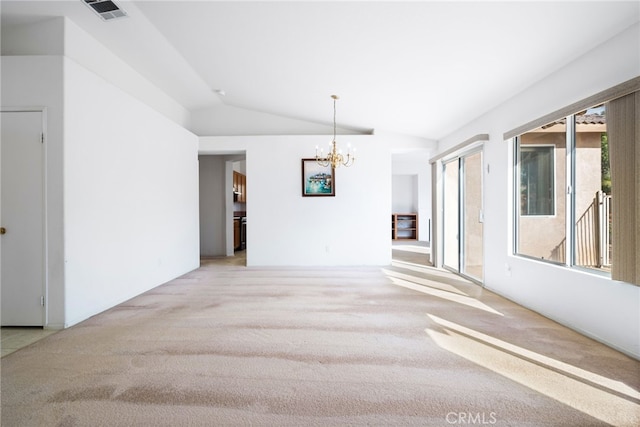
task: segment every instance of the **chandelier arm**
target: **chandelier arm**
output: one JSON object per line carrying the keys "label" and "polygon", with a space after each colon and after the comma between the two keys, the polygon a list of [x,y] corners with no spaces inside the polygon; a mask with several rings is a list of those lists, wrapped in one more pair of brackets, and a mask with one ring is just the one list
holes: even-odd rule
{"label": "chandelier arm", "polygon": [[316,162],[321,166],[324,167],[328,167],[331,163],[331,161],[327,158],[316,158]]}

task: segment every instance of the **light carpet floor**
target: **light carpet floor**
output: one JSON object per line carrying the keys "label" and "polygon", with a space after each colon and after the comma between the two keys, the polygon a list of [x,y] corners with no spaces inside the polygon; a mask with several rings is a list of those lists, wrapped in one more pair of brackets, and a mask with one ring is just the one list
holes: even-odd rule
{"label": "light carpet floor", "polygon": [[640,362],[626,356],[448,273],[401,260],[386,268],[249,268],[216,260],[204,260],[201,268],[1,359],[1,426],[280,426],[405,425],[590,426],[603,425],[636,426],[640,424]]}

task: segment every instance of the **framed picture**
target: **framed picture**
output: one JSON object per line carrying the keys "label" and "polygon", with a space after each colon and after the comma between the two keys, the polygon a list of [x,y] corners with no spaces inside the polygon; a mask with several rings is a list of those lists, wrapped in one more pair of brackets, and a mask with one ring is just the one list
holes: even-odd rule
{"label": "framed picture", "polygon": [[330,166],[324,167],[318,164],[315,158],[309,158],[307,159],[302,159],[302,196],[335,196],[335,170]]}

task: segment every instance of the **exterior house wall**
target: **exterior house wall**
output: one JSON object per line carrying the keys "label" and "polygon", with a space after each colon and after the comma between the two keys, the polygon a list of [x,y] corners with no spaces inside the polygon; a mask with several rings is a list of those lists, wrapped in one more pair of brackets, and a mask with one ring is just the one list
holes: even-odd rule
{"label": "exterior house wall", "polygon": [[[554,146],[554,163],[555,167],[554,182],[555,186],[554,193],[555,214],[550,216],[534,215],[518,215],[518,253],[538,258],[560,262],[565,262],[566,228],[567,224],[566,215],[566,206],[567,196],[566,187],[568,183],[566,175],[566,136],[563,124],[561,129],[556,129],[552,131],[530,132],[521,136],[521,145],[525,147],[534,145],[549,146]],[[600,128],[595,131],[577,129],[576,136],[576,193],[575,197],[577,221],[591,208],[596,194],[601,188],[601,132],[605,130]],[[560,124],[552,127],[559,128]]]}
{"label": "exterior house wall", "polygon": [[518,253],[538,258],[562,262],[566,231],[566,207],[565,203],[566,161],[566,138],[564,128],[559,132],[530,132],[521,136],[521,146],[528,146],[536,145],[543,146],[551,145],[555,147],[554,152],[554,163],[555,167],[554,182],[554,214],[550,216],[534,215],[519,215],[518,238]]}

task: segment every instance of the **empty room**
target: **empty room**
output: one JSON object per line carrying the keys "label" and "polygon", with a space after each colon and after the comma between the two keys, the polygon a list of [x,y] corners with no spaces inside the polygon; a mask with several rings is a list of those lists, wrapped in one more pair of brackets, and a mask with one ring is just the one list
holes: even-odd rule
{"label": "empty room", "polygon": [[366,425],[637,426],[640,419],[640,1],[325,1],[1,0],[0,228],[1,426],[87,426]]}

